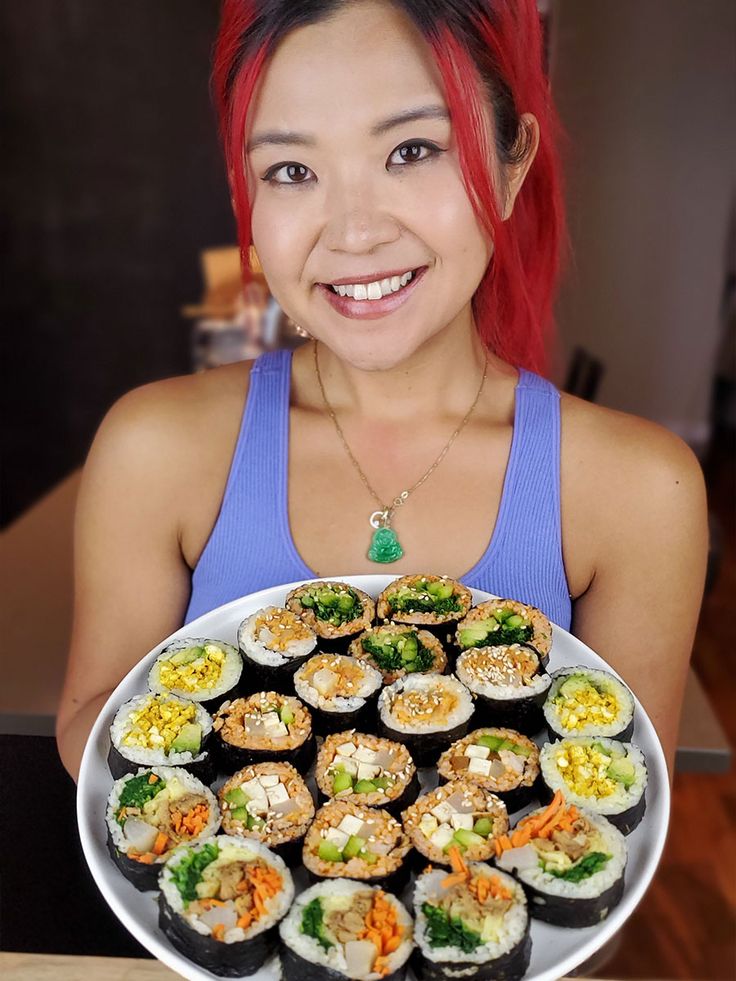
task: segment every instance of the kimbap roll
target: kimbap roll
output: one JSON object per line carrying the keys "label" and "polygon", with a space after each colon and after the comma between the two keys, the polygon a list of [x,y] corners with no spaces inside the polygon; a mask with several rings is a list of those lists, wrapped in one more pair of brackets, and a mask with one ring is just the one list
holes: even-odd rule
{"label": "kimbap roll", "polygon": [[292,765],[281,762],[269,762],[249,766],[239,771],[224,784],[218,793],[222,814],[222,827],[226,834],[237,835],[262,841],[291,865],[301,855],[301,844],[307,829],[314,817],[315,811],[313,799],[302,778]]}
{"label": "kimbap roll", "polygon": [[531,945],[528,910],[523,888],[510,876],[483,863],[466,863],[455,854],[451,875],[441,870],[427,870],[417,878],[414,897],[416,951],[411,965],[420,981],[451,981],[461,978],[465,981],[483,980],[514,981],[523,977],[530,963]]}
{"label": "kimbap roll", "polygon": [[242,665],[241,657],[235,648],[221,641],[202,638],[185,638],[168,645],[157,657],[149,673],[148,684],[151,691],[168,693],[197,702],[210,711],[218,706],[226,697],[234,692],[241,677]]}
{"label": "kimbap roll", "polygon": [[370,735],[349,730],[326,737],[318,753],[315,771],[316,781],[322,798],[348,799],[358,804],[384,808],[395,814],[415,800],[419,789],[417,770],[405,745]]}
{"label": "kimbap roll", "polygon": [[623,893],[627,851],[624,836],[608,820],[572,804],[566,804],[562,793],[558,791],[547,808],[541,808],[524,817],[510,834],[495,840],[497,866],[516,875],[526,890],[531,916],[562,927],[582,927],[598,925],[619,902]]}
{"label": "kimbap roll", "polygon": [[533,646],[543,665],[547,663],[552,642],[552,627],[547,617],[536,608],[512,599],[498,599],[483,602],[474,607],[458,625],[455,635],[455,642],[459,651],[480,647],[526,644]]}
{"label": "kimbap roll", "polygon": [[334,800],[319,809],[305,837],[302,860],[312,879],[347,878],[392,889],[398,893],[408,882],[409,868],[406,860],[411,844],[400,823],[385,810],[360,805],[348,800]]}
{"label": "kimbap roll", "polygon": [[128,773],[136,773],[139,768],[159,765],[182,766],[207,784],[213,773],[213,767],[206,744],[212,729],[212,718],[200,704],[173,695],[149,693],[134,698],[124,703],[117,712],[110,728],[111,747],[108,756],[108,765],[113,777],[118,779]]}
{"label": "kimbap roll", "polygon": [[315,884],[299,895],[279,928],[282,942],[281,958],[284,981],[343,981],[348,978],[357,981],[400,981],[405,975],[405,967],[413,947],[413,925],[410,915],[396,897],[380,889],[345,879],[337,879]]}
{"label": "kimbap roll", "polygon": [[283,860],[258,841],[228,836],[217,836],[195,845],[183,846],[174,851],[165,865],[159,880],[159,926],[176,949],[195,963],[221,977],[238,977],[255,973],[277,950],[278,942],[277,924],[286,913],[294,897],[294,887],[291,875]]}
{"label": "kimbap roll", "polygon": [[276,760],[289,762],[303,772],[307,771],[313,760],[316,750],[311,714],[298,698],[271,691],[267,691],[224,703],[214,717],[215,747],[220,764],[224,771],[231,773],[250,764]]}
{"label": "kimbap roll", "polygon": [[297,695],[310,706],[313,715],[315,732],[321,736],[351,727],[359,727],[361,723],[370,723],[376,695],[382,684],[382,674],[366,662],[345,655],[321,653],[313,656],[296,671],[294,678],[294,684]]}
{"label": "kimbap roll", "polygon": [[238,631],[238,643],[247,667],[246,671],[250,691],[273,690],[288,694],[293,692],[293,675],[296,670],[314,650],[317,644],[317,636],[310,626],[293,612],[283,608],[271,606],[257,611],[242,622]]}
{"label": "kimbap roll", "polygon": [[440,753],[454,741],[465,734],[474,709],[473,701],[469,690],[453,676],[434,674],[409,674],[382,690],[378,700],[379,731],[382,736],[406,745],[417,766],[427,766],[435,763]]}
{"label": "kimbap roll", "polygon": [[375,603],[368,594],[357,588],[338,581],[318,581],[309,583],[292,590],[287,596],[285,606],[302,619],[318,636],[320,649],[344,652],[353,638],[370,627],[375,615]]}
{"label": "kimbap roll", "polygon": [[220,814],[215,797],[207,787],[184,769],[172,767],[155,767],[141,770],[136,774],[128,774],[116,781],[108,799],[106,816],[108,849],[114,862],[138,890],[156,889],[162,865],[177,846],[214,835],[220,825]]}
{"label": "kimbap roll", "polygon": [[458,780],[443,785],[424,795],[403,812],[402,818],[405,830],[418,854],[434,864],[450,865],[454,851],[468,861],[486,861],[494,855],[494,839],[506,832],[509,826],[506,806],[498,797],[478,785],[466,780]]}
{"label": "kimbap roll", "polygon": [[472,595],[469,589],[457,581],[444,576],[428,575],[410,575],[395,579],[380,595],[377,602],[377,618],[382,621],[391,620],[396,623],[422,626],[444,640],[451,636],[451,632],[455,625],[466,616],[472,605]]}
{"label": "kimbap roll", "polygon": [[626,741],[632,736],[634,721],[634,698],[625,684],[606,671],[577,666],[564,668],[552,674],[552,683],[544,707],[544,714],[551,740],[569,736],[602,736]]}
{"label": "kimbap roll", "polygon": [[476,783],[498,796],[505,804],[509,812],[514,812],[527,804],[535,794],[535,788],[539,773],[539,750],[531,739],[513,730],[502,728],[487,728],[476,730],[454,744],[440,756],[437,769],[440,779],[446,782],[460,778]]}
{"label": "kimbap roll", "polygon": [[542,707],[551,683],[551,677],[543,671],[536,650],[526,645],[470,648],[459,655],[455,668],[457,676],[476,697],[476,718],[483,724],[511,728],[532,736],[544,726]]}
{"label": "kimbap roll", "polygon": [[644,816],[647,772],[644,756],[637,746],[612,739],[576,736],[564,738],[558,742],[544,745],[540,752],[541,777],[551,792],[561,790],[568,802],[605,817],[624,834],[631,832]]}
{"label": "kimbap roll", "polygon": [[390,684],[407,674],[417,672],[443,673],[447,666],[447,657],[440,641],[430,631],[417,629],[410,626],[390,623],[370,628],[352,642],[348,653],[355,658],[366,660],[382,672],[384,684]]}

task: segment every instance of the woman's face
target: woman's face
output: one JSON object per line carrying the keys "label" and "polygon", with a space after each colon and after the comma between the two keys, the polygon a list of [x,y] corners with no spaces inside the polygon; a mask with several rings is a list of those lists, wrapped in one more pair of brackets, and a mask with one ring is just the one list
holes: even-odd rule
{"label": "woman's face", "polygon": [[[331,19],[296,30],[281,42],[266,70],[251,111],[246,158],[254,244],[272,292],[287,314],[345,361],[360,369],[388,369],[407,359],[430,338],[454,322],[472,324],[470,302],[491,257],[493,247],[479,225],[466,194],[439,74],[427,45],[412,23],[388,3],[369,1],[347,6]],[[376,285],[341,297],[328,284],[363,284],[382,280],[379,299]],[[417,270],[407,285],[383,296],[401,282],[394,277]],[[414,119],[397,121],[396,117],[420,110]]]}

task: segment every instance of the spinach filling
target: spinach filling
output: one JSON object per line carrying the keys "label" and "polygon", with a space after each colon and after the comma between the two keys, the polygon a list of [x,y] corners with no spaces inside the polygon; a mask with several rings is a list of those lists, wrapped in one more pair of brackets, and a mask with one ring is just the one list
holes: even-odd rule
{"label": "spinach filling", "polygon": [[323,917],[323,911],[321,902],[317,897],[308,903],[304,908],[302,915],[301,928],[302,933],[315,939],[320,946],[326,951],[330,949],[334,945],[327,935]]}
{"label": "spinach filling", "polygon": [[126,820],[126,809],[132,807],[142,810],[144,805],[155,797],[167,785],[163,779],[156,777],[154,781],[150,783],[150,778],[155,775],[149,770],[131,779],[125,783],[120,796],[116,816],[116,820],[119,825],[124,825]]}
{"label": "spinach filling", "polygon": [[320,587],[302,594],[299,600],[303,608],[311,609],[319,620],[326,622],[338,627],[361,616],[363,609],[361,601],[355,592],[349,588],[337,591],[330,587]]}
{"label": "spinach filling", "polygon": [[427,935],[431,947],[440,947],[453,946],[465,953],[470,953],[483,943],[480,934],[469,929],[459,917],[452,917],[440,908],[426,902],[421,907],[427,921]]}
{"label": "spinach filling", "polygon": [[378,667],[383,671],[390,671],[403,670],[408,673],[415,672],[423,672],[429,670],[433,664],[434,658],[432,652],[423,645],[419,640],[416,632],[398,634],[382,633],[365,636],[362,640],[363,649],[370,654]]}
{"label": "spinach filling", "polygon": [[463,607],[459,597],[454,594],[454,588],[449,582],[421,580],[410,586],[403,586],[394,594],[389,597],[388,601],[391,607],[395,612],[406,613],[430,613],[441,615],[462,611]]}
{"label": "spinach filling", "polygon": [[219,857],[219,846],[215,843],[206,843],[197,852],[191,851],[172,870],[172,879],[186,905],[198,898],[196,888],[202,877],[204,869]]}
{"label": "spinach filling", "polygon": [[595,874],[603,869],[612,856],[599,852],[591,852],[575,865],[565,871],[554,870],[553,868],[546,868],[545,871],[560,879],[573,883],[577,883]]}

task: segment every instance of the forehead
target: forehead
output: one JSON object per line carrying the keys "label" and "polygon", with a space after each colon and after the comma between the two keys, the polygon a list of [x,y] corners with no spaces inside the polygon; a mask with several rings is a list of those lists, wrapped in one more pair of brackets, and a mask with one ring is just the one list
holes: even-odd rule
{"label": "forehead", "polygon": [[409,105],[424,103],[445,105],[440,73],[434,61],[431,49],[410,19],[388,2],[369,0],[354,0],[324,21],[294,30],[281,41],[264,71],[249,119],[249,130],[255,134],[260,128],[277,126],[318,132],[326,126],[332,129],[341,122],[348,122],[354,127],[364,121],[367,127],[374,118],[384,117]]}

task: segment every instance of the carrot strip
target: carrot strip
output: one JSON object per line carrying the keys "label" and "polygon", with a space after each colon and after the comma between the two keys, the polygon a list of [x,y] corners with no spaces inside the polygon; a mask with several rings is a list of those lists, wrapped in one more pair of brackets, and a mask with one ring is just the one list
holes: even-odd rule
{"label": "carrot strip", "polygon": [[214,925],[211,932],[214,939],[219,941],[223,941],[225,929],[224,924],[219,923]]}
{"label": "carrot strip", "polygon": [[154,855],[162,855],[166,849],[169,839],[167,835],[163,832],[159,832],[156,839],[153,848]]}
{"label": "carrot strip", "polygon": [[157,775],[153,773],[149,774],[148,783],[151,785],[157,783],[159,779]]}

